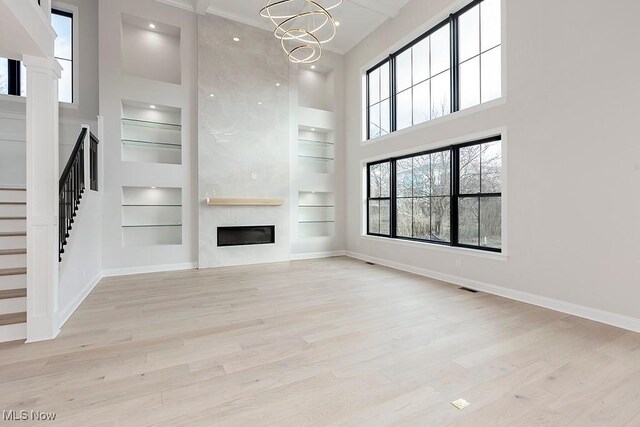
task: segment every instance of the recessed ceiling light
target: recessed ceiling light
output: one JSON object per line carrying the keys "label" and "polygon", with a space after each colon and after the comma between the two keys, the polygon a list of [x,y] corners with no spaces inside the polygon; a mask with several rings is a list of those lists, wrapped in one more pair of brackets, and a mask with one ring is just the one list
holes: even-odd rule
{"label": "recessed ceiling light", "polygon": [[260,101],[256,104],[261,105],[264,103]]}
{"label": "recessed ceiling light", "polygon": [[233,37],[233,41],[238,42],[241,40],[237,37]]}
{"label": "recessed ceiling light", "polygon": [[336,26],[340,26],[340,21],[336,21],[335,24]]}
{"label": "recessed ceiling light", "polygon": [[149,28],[154,29],[156,29],[156,25],[153,23],[149,23]]}
{"label": "recessed ceiling light", "polygon": [[215,97],[215,94],[211,93],[209,96],[212,98]]}
{"label": "recessed ceiling light", "polygon": [[152,109],[156,109],[157,107],[154,105],[150,105],[151,110]]}
{"label": "recessed ceiling light", "polygon": [[276,86],[279,87],[281,86],[281,83],[276,83]]}
{"label": "recessed ceiling light", "polygon": [[316,65],[311,65],[311,69],[316,69]]}
{"label": "recessed ceiling light", "polygon": [[311,128],[311,131],[315,132],[317,130],[315,128]]}
{"label": "recessed ceiling light", "polygon": [[153,186],[151,187],[149,188],[151,189],[155,189],[157,188]]}

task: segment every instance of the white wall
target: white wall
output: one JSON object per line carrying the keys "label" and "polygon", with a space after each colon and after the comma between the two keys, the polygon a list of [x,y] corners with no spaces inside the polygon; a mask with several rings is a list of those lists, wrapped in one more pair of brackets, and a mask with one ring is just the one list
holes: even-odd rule
{"label": "white wall", "polygon": [[102,194],[91,191],[85,191],[72,229],[70,233],[70,237],[60,264],[60,277],[57,316],[57,326],[61,327],[91,291],[101,278],[101,229],[99,225],[102,220]]}
{"label": "white wall", "polygon": [[[621,0],[613,7],[597,0],[535,1],[506,1],[506,38],[503,48],[507,71],[506,102],[462,112],[422,127],[361,145],[362,113],[361,72],[404,42],[412,31],[415,35],[451,12],[451,1],[412,0],[393,21],[388,21],[347,54],[347,143],[348,226],[347,247],[352,253],[463,282],[497,286],[511,295],[530,295],[547,298],[563,307],[584,306],[591,317],[598,310],[613,313],[621,325],[627,320],[640,329],[640,287],[640,145],[637,141],[637,123],[640,82],[637,77],[640,61],[636,53],[640,32],[636,19],[640,11],[640,2]],[[461,250],[444,250],[425,244],[403,244],[362,236],[362,159],[383,158],[392,153],[442,145],[502,127],[506,128],[508,187],[505,196],[507,215],[507,258],[485,257]]]}
{"label": "white wall", "polygon": [[[344,56],[325,51],[320,61],[315,64],[315,71],[308,65],[292,66],[290,79],[291,115],[291,166],[292,233],[291,256],[294,259],[341,254],[345,249],[345,168],[346,151],[345,136],[345,67]],[[336,207],[331,209],[308,209],[299,207],[309,195],[304,192],[315,192],[319,196],[312,199],[326,200],[315,204],[325,203]],[[335,161],[326,163],[300,160],[299,155],[326,157],[333,157]],[[300,143],[300,139],[330,141],[335,144],[329,148]],[[312,220],[330,220],[335,218],[335,223],[304,224],[299,221]]]}
{"label": "white wall", "polygon": [[[106,274],[118,274],[192,267],[197,259],[196,181],[197,177],[196,126],[197,121],[196,88],[196,19],[194,14],[153,0],[112,0],[99,3],[100,61],[100,112],[104,119],[104,169],[105,173],[103,207],[103,268]],[[182,165],[122,161],[122,130],[121,121],[123,100],[179,108],[182,115]],[[143,248],[123,245],[122,187],[148,187],[161,187],[182,188],[182,243],[175,245],[150,245]],[[150,70],[144,78],[127,74],[123,63],[128,56],[122,52],[123,35],[122,30],[123,16],[140,18],[147,21],[180,29],[180,56],[172,60],[180,62],[181,85],[154,80],[157,76]],[[143,73],[144,69],[135,68],[137,74]]]}
{"label": "white wall", "polygon": [[[199,88],[199,223],[199,264],[200,268],[283,261],[288,260],[290,251],[290,199],[289,127],[290,119],[289,92],[289,64],[279,45],[271,33],[223,18],[210,16],[198,16]],[[276,244],[230,247],[217,247],[217,228],[223,226],[257,226],[276,225]],[[207,197],[281,198],[285,201],[282,207],[209,207],[203,203]],[[233,37],[239,37],[239,42],[232,41]]]}
{"label": "white wall", "polygon": [[[333,72],[317,72],[301,66],[298,72],[299,88],[299,105],[305,107],[330,111],[334,111],[334,104],[335,100],[333,88]],[[326,55],[322,61],[325,65],[334,55]]]}
{"label": "white wall", "polygon": [[[123,72],[127,75],[146,78],[177,84],[181,82],[180,51],[180,39],[179,30],[174,34],[164,34],[159,31],[148,31],[148,28],[141,28],[133,23],[125,21],[122,27],[123,42],[122,46],[123,58]],[[162,25],[158,23],[157,28]]]}
{"label": "white wall", "polygon": [[[76,22],[79,35],[74,38],[74,54],[76,59],[74,79],[76,79],[74,91],[75,104],[60,104],[60,172],[62,172],[71,151],[80,132],[82,124],[88,124],[95,128],[98,111],[98,0],[66,0],[62,2],[54,2],[54,7],[70,10],[77,8]],[[0,166],[0,185],[26,186],[26,127],[25,98],[5,95],[0,95]]]}

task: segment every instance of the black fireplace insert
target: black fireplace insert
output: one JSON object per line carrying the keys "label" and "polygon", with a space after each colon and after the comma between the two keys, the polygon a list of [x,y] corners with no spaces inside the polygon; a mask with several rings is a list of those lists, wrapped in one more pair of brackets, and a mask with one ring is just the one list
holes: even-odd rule
{"label": "black fireplace insert", "polygon": [[271,244],[275,243],[275,226],[236,226],[232,227],[217,227],[217,237],[218,247],[233,246],[252,245]]}

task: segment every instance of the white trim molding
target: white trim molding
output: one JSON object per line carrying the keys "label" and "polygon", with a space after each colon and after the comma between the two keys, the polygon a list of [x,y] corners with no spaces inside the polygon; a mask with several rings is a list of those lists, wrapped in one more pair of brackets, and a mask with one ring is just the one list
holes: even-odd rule
{"label": "white trim molding", "polygon": [[620,314],[602,310],[525,292],[485,283],[475,280],[452,275],[409,265],[386,260],[350,251],[345,254],[349,257],[426,277],[435,279],[498,296],[564,313],[635,332],[640,333],[640,319]]}
{"label": "white trim molding", "polygon": [[58,328],[60,331],[64,325],[75,312],[84,301],[90,294],[103,277],[102,273],[99,273],[95,278],[88,283],[85,287],[67,306],[60,310],[56,313]]}
{"label": "white trim molding", "polygon": [[102,270],[102,278],[143,274],[152,273],[165,272],[189,270],[198,268],[197,263],[183,263],[181,264],[174,264],[162,265],[148,266]]}
{"label": "white trim molding", "polygon": [[337,250],[339,251],[334,251],[311,253],[295,254],[291,254],[290,258],[292,261],[307,260],[328,258],[346,256],[346,250]]}

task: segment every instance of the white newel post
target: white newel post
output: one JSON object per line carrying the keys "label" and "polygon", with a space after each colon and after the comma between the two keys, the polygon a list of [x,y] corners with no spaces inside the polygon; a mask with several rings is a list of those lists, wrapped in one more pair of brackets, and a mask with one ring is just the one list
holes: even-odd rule
{"label": "white newel post", "polygon": [[104,124],[104,120],[103,116],[97,116],[97,135],[99,143],[98,146],[98,165],[97,163],[98,171],[98,192],[102,193],[105,185],[104,174]]}
{"label": "white newel post", "polygon": [[27,343],[55,338],[59,331],[56,318],[59,275],[58,255],[59,185],[59,142],[58,81],[61,75],[61,68],[58,62],[52,58],[35,57],[24,55],[23,62],[26,67],[28,85],[26,106],[27,198]]}

